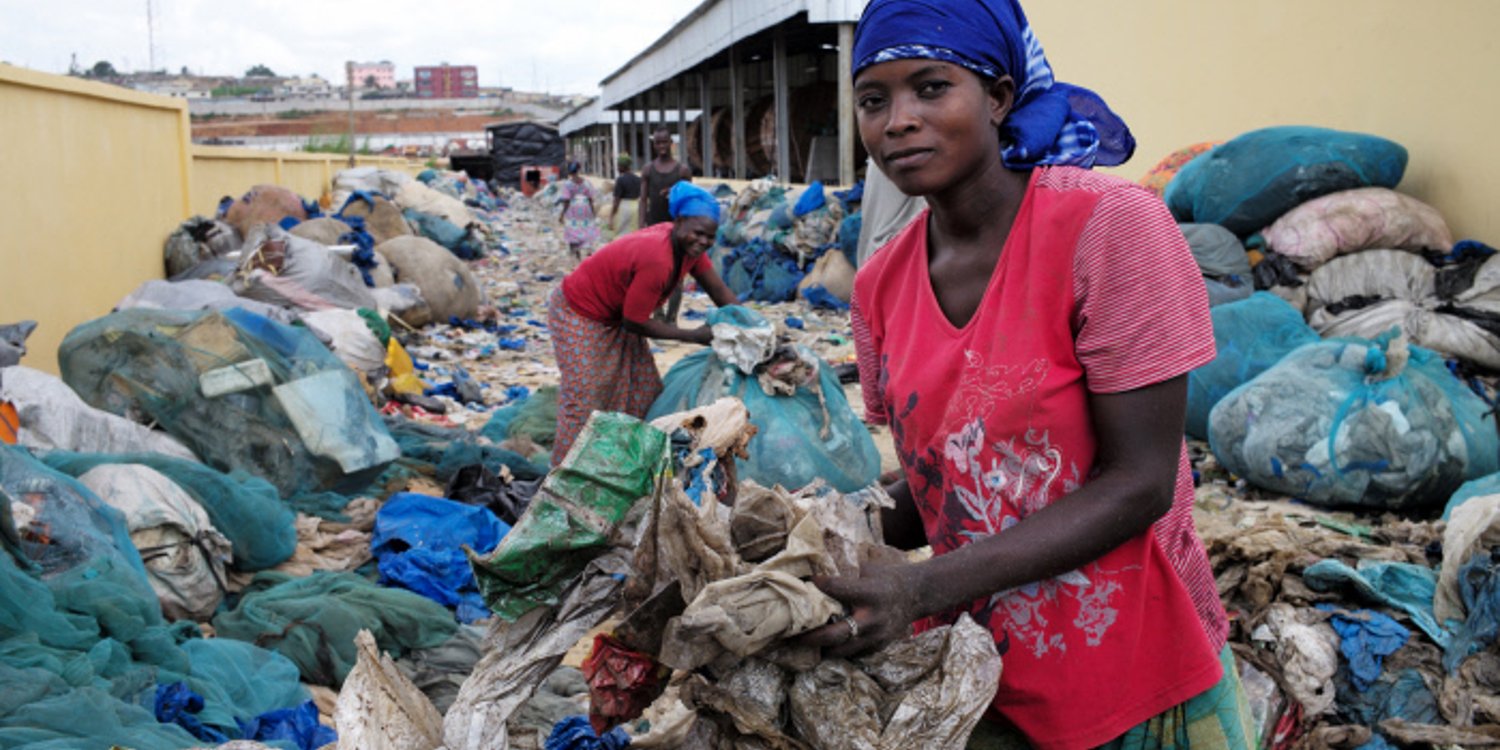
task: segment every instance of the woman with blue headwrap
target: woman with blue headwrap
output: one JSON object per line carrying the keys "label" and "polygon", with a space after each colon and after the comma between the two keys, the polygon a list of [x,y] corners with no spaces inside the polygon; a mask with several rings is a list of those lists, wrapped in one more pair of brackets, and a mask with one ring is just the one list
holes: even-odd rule
{"label": "woman with blue headwrap", "polygon": [[737,297],[718,276],[706,254],[716,241],[720,204],[704,190],[684,181],[673,187],[668,198],[672,222],[650,226],[613,240],[584,260],[562,282],[549,299],[548,321],[559,368],[558,427],[552,453],[553,465],[560,463],[593,411],[619,411],[643,418],[663,387],[647,338],[658,338],[709,344],[713,337],[707,326],[687,330],[651,317],[690,273],[717,306],[738,304]]}
{"label": "woman with blue headwrap", "polygon": [[1059,82],[1015,0],[871,0],[855,32],[853,76],[859,132],[875,164],[903,194],[925,197],[928,207],[858,270],[851,312],[868,420],[890,424],[903,479],[887,487],[897,504],[883,523],[888,543],[909,548],[931,545],[934,556],[925,562],[865,569],[858,578],[817,579],[818,585],[845,605],[848,616],[805,637],[844,656],[968,616],[991,631],[1004,665],[990,715],[976,731],[970,747],[1028,745],[1059,750],[1102,746],[1249,747],[1254,738],[1226,639],[1227,622],[1206,555],[1192,525],[1193,484],[1183,436],[1187,372],[1215,357],[1205,287],[1184,239],[1161,201],[1143,188],[1087,168],[1123,163],[1134,149],[1129,130],[1093,91]]}

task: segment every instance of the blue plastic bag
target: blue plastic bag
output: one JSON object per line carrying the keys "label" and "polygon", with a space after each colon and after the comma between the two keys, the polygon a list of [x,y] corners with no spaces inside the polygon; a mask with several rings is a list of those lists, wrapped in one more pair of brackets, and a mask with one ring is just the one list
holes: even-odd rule
{"label": "blue plastic bag", "polygon": [[382,584],[398,586],[422,595],[445,606],[458,609],[460,618],[467,622],[488,617],[488,610],[479,594],[464,548],[468,547],[481,555],[492,551],[511,528],[486,508],[413,493],[398,493],[390,498],[377,515],[371,542],[372,555],[376,558]]}
{"label": "blue plastic bag", "polygon": [[1370,688],[1381,676],[1383,658],[1394,653],[1404,645],[1411,636],[1409,631],[1387,615],[1371,610],[1347,612],[1329,604],[1319,604],[1317,609],[1333,613],[1329,622],[1340,637],[1340,651],[1348,661],[1353,687],[1362,692]]}
{"label": "blue plastic bag", "polygon": [[623,728],[617,727],[605,733],[602,737],[596,734],[587,717],[575,714],[556,723],[544,744],[544,750],[623,750],[630,746],[630,739]]}
{"label": "blue plastic bag", "polygon": [[297,707],[272,711],[252,719],[241,726],[243,739],[274,744],[297,750],[315,750],[338,740],[336,731],[321,724],[316,704],[310,700]]}

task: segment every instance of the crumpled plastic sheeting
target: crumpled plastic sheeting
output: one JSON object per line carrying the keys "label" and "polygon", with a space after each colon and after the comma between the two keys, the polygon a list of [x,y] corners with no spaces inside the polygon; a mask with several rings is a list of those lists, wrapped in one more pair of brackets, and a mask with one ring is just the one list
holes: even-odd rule
{"label": "crumpled plastic sheeting", "polygon": [[424,693],[440,713],[446,712],[453,702],[459,690],[481,657],[484,645],[484,627],[480,625],[464,625],[445,643],[430,648],[413,650],[396,663],[402,674]]}
{"label": "crumpled plastic sheeting", "polygon": [[1314,564],[1303,571],[1302,578],[1313,590],[1321,592],[1335,591],[1342,585],[1348,585],[1368,600],[1406,612],[1421,629],[1440,646],[1447,647],[1450,634],[1439,625],[1433,615],[1432,605],[1437,579],[1436,572],[1426,566],[1403,563],[1389,563],[1360,561],[1356,570],[1336,559],[1326,559]]}
{"label": "crumpled plastic sheeting", "polygon": [[826,660],[810,671],[797,674],[789,693],[791,723],[801,738],[815,747],[827,750],[857,750],[877,747],[879,743],[885,694],[875,680],[845,660]]}
{"label": "crumpled plastic sheeting", "polygon": [[547,476],[522,517],[490,555],[469,555],[478,587],[491,609],[503,619],[514,621],[534,609],[559,602],[561,592],[573,582],[589,561],[609,548],[628,544],[619,527],[639,501],[659,492],[667,465],[667,434],[627,415],[597,411],[588,421],[565,461]]}
{"label": "crumpled plastic sheeting", "polygon": [[756,311],[736,305],[719,308],[709,312],[707,321],[713,334],[712,349],[720,359],[737,367],[746,375],[752,374],[757,366],[771,357],[776,348],[776,334],[774,326]]}
{"label": "crumpled plastic sheeting", "polygon": [[747,573],[708,584],[691,600],[683,614],[668,625],[661,660],[677,669],[694,669],[717,661],[726,653],[736,660],[764,650],[775,642],[820,627],[843,611],[843,606],[804,579],[816,575],[830,575],[836,572],[823,544],[823,529],[813,518],[804,518],[790,534],[786,549]]}
{"label": "crumpled plastic sheeting", "polygon": [[714,683],[695,673],[682,684],[680,704],[698,713],[696,725],[676,707],[679,697],[670,692],[651,709],[664,728],[640,738],[635,746],[699,748],[727,747],[814,748],[821,750],[894,750],[908,748],[962,747],[991,701],[1000,681],[1001,661],[990,633],[965,614],[952,626],[933,629],[852,661],[830,659],[802,672],[789,672],[768,661],[752,657]]}
{"label": "crumpled plastic sheeting", "polygon": [[637,718],[662,692],[667,671],[649,655],[631,650],[614,637],[601,633],[596,635],[591,652],[582,665],[582,672],[588,684],[590,701],[589,721],[595,732],[601,734],[622,723]]}
{"label": "crumpled plastic sheeting", "polygon": [[532,609],[511,624],[500,618],[492,619],[484,654],[444,719],[444,747],[448,750],[467,750],[474,748],[505,750],[510,746],[507,721],[556,667],[569,650],[613,611],[624,578],[630,571],[628,551],[613,548],[590,562],[581,575],[563,594],[558,605]]}
{"label": "crumpled plastic sheeting", "polygon": [[1472,748],[1500,746],[1500,725],[1494,724],[1472,727],[1459,727],[1416,724],[1398,719],[1392,719],[1380,723],[1381,730],[1395,739],[1402,745],[1422,745],[1442,747],[1461,747]]}
{"label": "crumpled plastic sheeting", "polygon": [[381,653],[369,631],[361,630],[355,638],[358,662],[347,678],[339,694],[334,716],[337,729],[339,750],[428,750],[442,744],[442,717],[423,693],[404,676],[388,655]]}
{"label": "crumpled plastic sheeting", "polygon": [[1475,554],[1460,570],[1458,578],[1462,602],[1467,611],[1467,619],[1458,627],[1444,664],[1451,672],[1473,653],[1492,647],[1500,636],[1500,547],[1494,550]]}
{"label": "crumpled plastic sheeting", "polygon": [[10,402],[16,410],[19,423],[17,438],[19,445],[41,451],[56,449],[79,452],[150,452],[193,461],[199,460],[194,454],[170,435],[150,429],[125,418],[88,405],[61,379],[24,366],[0,368],[0,402]]}
{"label": "crumpled plastic sheeting", "polygon": [[375,512],[378,502],[370,497],[353,500],[343,511],[352,519],[348,522],[334,521],[306,514],[298,514],[295,524],[297,535],[297,546],[292,558],[276,566],[275,570],[297,577],[305,577],[318,570],[338,572],[353,571],[372,559],[370,544]]}
{"label": "crumpled plastic sheeting", "polygon": [[692,447],[694,451],[704,448],[711,448],[720,459],[731,456],[746,457],[746,446],[757,430],[749,423],[750,415],[743,402],[734,397],[723,397],[709,405],[660,417],[651,422],[652,426],[670,435],[677,429],[686,430],[694,439]]}
{"label": "crumpled plastic sheeting", "polygon": [[1339,639],[1337,634],[1325,621],[1327,616],[1312,610],[1299,611],[1288,605],[1279,603],[1271,605],[1266,615],[1266,633],[1257,632],[1253,637],[1257,640],[1268,640],[1274,643],[1284,669],[1284,677],[1293,695],[1303,706],[1308,715],[1315,716],[1333,712],[1336,694],[1333,678],[1338,668]]}
{"label": "crumpled plastic sheeting", "polygon": [[1458,576],[1460,567],[1471,559],[1474,554],[1500,545],[1500,494],[1472,498],[1453,510],[1443,537],[1444,558],[1440,571],[1434,606],[1435,614],[1439,621],[1462,620],[1466,617],[1460,594]]}

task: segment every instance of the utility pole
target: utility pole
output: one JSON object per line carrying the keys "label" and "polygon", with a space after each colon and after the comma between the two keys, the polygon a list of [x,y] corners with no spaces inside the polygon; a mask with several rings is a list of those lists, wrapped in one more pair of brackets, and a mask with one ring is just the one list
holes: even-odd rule
{"label": "utility pole", "polygon": [[154,21],[151,0],[146,0],[146,6],[148,26],[148,65],[151,72],[156,70],[155,58],[154,35]]}
{"label": "utility pole", "polygon": [[348,167],[352,168],[356,166],[356,152],[355,133],[356,127],[354,103],[354,61],[346,61],[346,69],[349,115],[348,135],[349,147]]}

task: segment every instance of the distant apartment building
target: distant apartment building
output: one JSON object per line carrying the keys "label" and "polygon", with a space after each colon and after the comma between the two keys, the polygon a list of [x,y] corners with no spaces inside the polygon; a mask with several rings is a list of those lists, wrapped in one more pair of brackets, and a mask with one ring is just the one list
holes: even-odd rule
{"label": "distant apartment building", "polygon": [[476,98],[479,94],[476,66],[464,66],[454,66],[445,63],[435,66],[420,66],[415,68],[414,81],[417,98]]}
{"label": "distant apartment building", "polygon": [[314,74],[307,77],[291,78],[285,79],[277,90],[280,95],[295,98],[330,98],[334,94],[332,85],[320,76]]}
{"label": "distant apartment building", "polygon": [[381,61],[377,62],[353,63],[352,70],[352,78],[356,88],[368,88],[371,82],[376,89],[390,89],[395,87],[395,66],[389,61]]}

